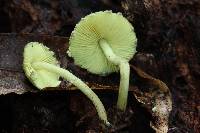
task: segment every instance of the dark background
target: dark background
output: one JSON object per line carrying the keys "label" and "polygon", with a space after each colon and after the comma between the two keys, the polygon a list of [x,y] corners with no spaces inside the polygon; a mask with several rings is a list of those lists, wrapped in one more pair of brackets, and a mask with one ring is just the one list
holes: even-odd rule
{"label": "dark background", "polygon": [[[123,13],[133,25],[138,39],[137,52],[133,63],[149,74],[165,82],[170,89],[173,99],[173,110],[170,117],[170,123],[171,130],[168,132],[181,133],[196,133],[200,132],[200,46],[200,0],[112,0],[38,0],[0,0],[0,33],[29,33],[53,35],[64,36],[69,36],[75,25],[82,17],[92,12],[109,9],[115,12],[119,11]],[[55,110],[52,112],[58,112],[62,110],[60,113],[68,112],[65,107],[67,103],[60,104],[58,101],[63,101],[67,97],[64,93],[52,94],[43,94],[27,94],[20,96],[13,94],[0,97],[1,115],[2,128],[0,131],[4,133],[11,132],[23,132],[28,133],[39,132],[72,132],[72,129],[65,129],[65,125],[68,120],[73,122],[69,124],[74,124],[72,118],[65,115],[58,117],[59,124],[51,122],[51,118],[40,118],[45,121],[38,126],[37,118],[46,113],[50,116],[47,111],[41,109],[45,106],[49,110]],[[35,110],[40,113],[33,117],[29,114],[19,112],[30,112],[27,110],[35,105],[28,105],[25,103],[34,104],[38,106]],[[45,127],[46,122],[50,122],[44,130],[40,130],[36,127]],[[29,98],[37,97],[40,99],[33,102]],[[55,99],[51,104],[44,98],[51,99]],[[56,129],[50,129],[52,123]],[[58,109],[52,108],[59,104]],[[20,116],[13,116],[9,114],[16,114]],[[36,123],[29,123],[33,119]],[[24,107],[26,111],[19,110]],[[40,107],[38,103],[42,103]],[[148,132],[150,132],[149,126],[148,128]],[[88,131],[84,128],[84,132]],[[55,98],[59,96],[58,100]],[[141,125],[145,123],[140,123]]]}

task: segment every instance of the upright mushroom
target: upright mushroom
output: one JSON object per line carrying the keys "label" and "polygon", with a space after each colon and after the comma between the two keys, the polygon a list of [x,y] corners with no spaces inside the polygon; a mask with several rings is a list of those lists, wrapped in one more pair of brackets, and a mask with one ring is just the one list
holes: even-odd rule
{"label": "upright mushroom", "polygon": [[68,71],[64,69],[60,68],[59,64],[57,60],[54,56],[54,52],[50,51],[47,47],[40,43],[36,42],[30,42],[25,46],[24,51],[23,70],[24,68],[25,73],[28,78],[37,88],[42,89],[46,87],[55,87],[59,85],[60,83],[59,78],[60,76],[67,80],[73,84],[79,89],[92,101],[95,106],[100,119],[104,121],[106,125],[109,125],[105,109],[102,103],[98,97],[85,83]]}
{"label": "upright mushroom", "polygon": [[81,19],[81,20],[76,26],[74,30],[71,35],[69,43],[70,44],[68,52],[69,56],[73,57],[76,64],[92,73],[102,75],[106,75],[110,73],[120,71],[120,84],[117,105],[118,109],[125,111],[127,103],[128,92],[129,84],[129,78],[130,72],[129,61],[133,56],[136,52],[136,44],[137,40],[134,31],[134,29],[127,19],[123,17],[121,13],[112,13],[112,11],[101,11],[99,12],[93,13]]}

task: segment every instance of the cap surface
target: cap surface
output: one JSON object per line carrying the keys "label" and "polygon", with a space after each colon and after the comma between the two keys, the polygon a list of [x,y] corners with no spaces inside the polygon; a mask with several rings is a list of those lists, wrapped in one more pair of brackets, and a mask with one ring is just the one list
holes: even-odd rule
{"label": "cap surface", "polygon": [[109,73],[118,71],[119,67],[115,65],[108,61],[101,48],[98,42],[102,39],[106,40],[116,55],[128,61],[131,59],[136,51],[136,44],[137,40],[132,26],[127,19],[123,17],[121,13],[113,13],[110,11],[101,11],[99,12],[93,13],[87,16],[80,21],[76,26],[74,30],[71,35],[69,43],[69,50],[68,52],[69,56],[73,57],[76,64],[92,73],[104,75]]}
{"label": "cap surface", "polygon": [[41,62],[52,64],[58,66],[60,65],[54,56],[54,52],[50,51],[49,48],[40,43],[36,42],[31,42],[27,44],[24,49],[24,55],[23,53],[24,58],[23,63],[23,68],[25,73],[27,77],[33,85],[35,85],[37,88],[42,89],[46,87],[55,87],[59,85],[60,84],[59,77],[57,74],[44,70],[46,69],[38,68],[34,68],[32,63]]}

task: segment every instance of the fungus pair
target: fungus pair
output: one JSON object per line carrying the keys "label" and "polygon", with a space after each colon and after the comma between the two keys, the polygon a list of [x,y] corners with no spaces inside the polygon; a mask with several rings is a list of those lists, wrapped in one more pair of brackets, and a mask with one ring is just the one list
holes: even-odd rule
{"label": "fungus pair", "polygon": [[[106,75],[110,73],[120,71],[121,79],[120,77],[119,97],[118,95],[117,107],[123,111],[126,109],[128,92],[129,84],[129,76],[130,70],[128,61],[130,60],[135,52],[135,47],[136,39],[135,34],[131,25],[120,13],[115,14],[110,11],[101,11],[96,13],[91,14],[82,19],[76,26],[74,31],[73,31],[69,41],[70,46],[68,52],[69,56],[73,57],[76,64],[92,73],[102,75]],[[105,109],[102,103],[96,94],[81,80],[75,76],[67,70],[61,68],[57,60],[54,56],[54,53],[48,48],[42,44],[35,42],[30,42],[25,46],[24,53],[24,57],[23,66],[25,73],[28,78],[37,88],[42,89],[48,87],[55,87],[60,84],[59,77],[62,77],[73,84],[79,89],[92,101],[96,108],[98,114],[101,120],[103,120],[106,125],[109,125]]]}

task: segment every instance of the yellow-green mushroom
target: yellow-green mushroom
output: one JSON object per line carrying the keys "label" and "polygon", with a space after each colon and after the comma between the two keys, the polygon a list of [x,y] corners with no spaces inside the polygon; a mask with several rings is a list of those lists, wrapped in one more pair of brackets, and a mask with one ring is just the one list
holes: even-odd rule
{"label": "yellow-green mushroom", "polygon": [[130,72],[129,61],[133,56],[136,52],[136,44],[137,40],[134,32],[134,28],[132,26],[125,17],[123,17],[121,13],[112,13],[112,11],[102,11],[93,13],[81,19],[81,21],[76,25],[74,30],[71,35],[69,43],[70,44],[68,52],[68,55],[74,58],[75,64],[76,64],[92,73],[102,75],[106,75],[110,73],[120,71],[120,84],[118,97],[117,106],[120,110],[125,111],[127,105],[127,101],[129,84],[129,78]]}
{"label": "yellow-green mushroom", "polygon": [[38,88],[41,89],[48,87],[57,87],[60,83],[59,78],[60,76],[70,82],[74,85],[86,95],[92,102],[95,106],[98,114],[101,120],[107,125],[109,125],[105,109],[102,103],[96,94],[81,80],[68,71],[60,67],[58,62],[54,55],[54,52],[49,50],[49,48],[40,43],[36,42],[30,42],[25,46],[23,55],[24,57],[23,63],[23,67],[25,74],[32,83],[34,85]]}

